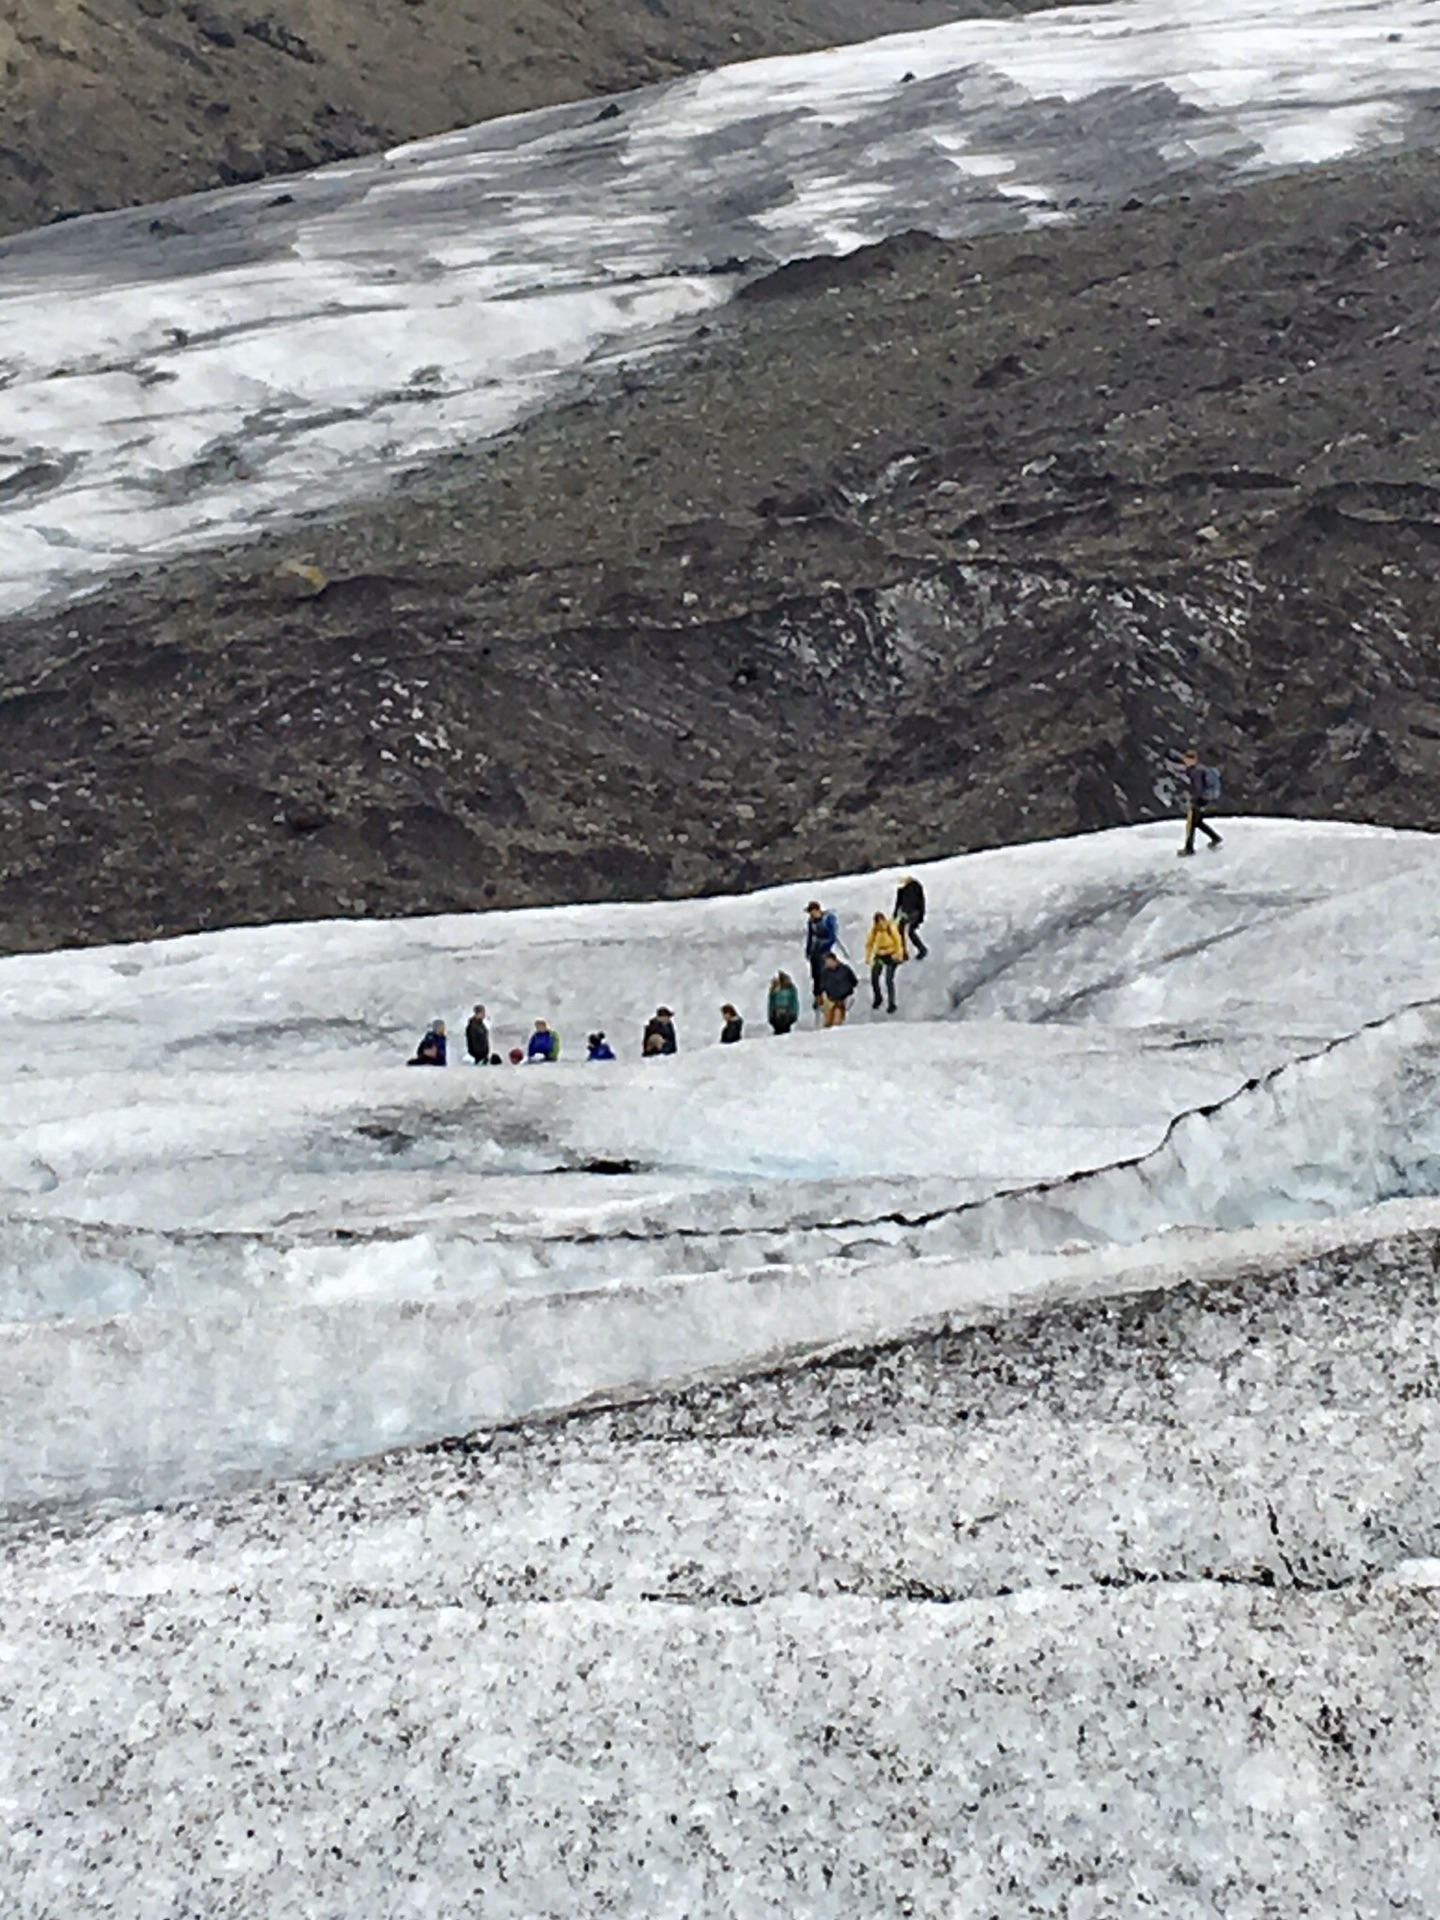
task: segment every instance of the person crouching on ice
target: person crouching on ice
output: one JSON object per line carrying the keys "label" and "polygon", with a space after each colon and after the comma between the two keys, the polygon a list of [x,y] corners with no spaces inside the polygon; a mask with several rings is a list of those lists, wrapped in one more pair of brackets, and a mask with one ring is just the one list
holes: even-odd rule
{"label": "person crouching on ice", "polygon": [[407,1064],[411,1066],[434,1066],[443,1067],[447,1065],[447,1048],[446,1027],[443,1020],[434,1020],[419,1043],[415,1054]]}
{"label": "person crouching on ice", "polygon": [[1180,769],[1187,793],[1186,836],[1179,853],[1182,857],[1193,855],[1196,830],[1204,833],[1212,849],[1223,844],[1222,837],[1207,822],[1204,810],[1218,801],[1220,796],[1220,775],[1213,767],[1202,765],[1198,752],[1192,749],[1183,754]]}
{"label": "person crouching on ice", "polygon": [[616,1055],[608,1043],[604,1031],[597,1031],[587,1036],[587,1062],[607,1062],[616,1060]]}
{"label": "person crouching on ice", "polygon": [[545,1020],[536,1020],[527,1049],[527,1063],[556,1063],[560,1056],[560,1036],[550,1028]]}
{"label": "person crouching on ice", "polygon": [[904,935],[895,921],[881,911],[876,911],[866,941],[865,960],[870,972],[873,1009],[878,1011],[881,1005],[881,983],[884,978],[888,1013],[893,1014],[897,1011],[895,988],[896,969],[907,957]]}
{"label": "person crouching on ice", "polygon": [[678,1043],[673,1014],[669,1007],[661,1006],[645,1027],[642,1039],[642,1053],[647,1056],[674,1055],[678,1050]]}
{"label": "person crouching on ice", "polygon": [[858,979],[852,968],[832,951],[826,955],[820,981],[822,998],[823,1026],[828,1029],[843,1024],[847,1015],[849,1002],[858,985]]}
{"label": "person crouching on ice", "polygon": [[719,1043],[728,1045],[738,1043],[743,1037],[743,1019],[733,1005],[726,1003],[721,1010],[723,1023]]}

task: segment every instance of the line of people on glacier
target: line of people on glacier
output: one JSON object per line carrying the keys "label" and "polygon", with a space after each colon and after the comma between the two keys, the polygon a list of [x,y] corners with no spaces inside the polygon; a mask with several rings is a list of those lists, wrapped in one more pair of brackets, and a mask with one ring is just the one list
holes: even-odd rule
{"label": "line of people on glacier", "polygon": [[[875,912],[866,936],[864,963],[869,972],[873,1009],[897,1013],[896,972],[909,958],[923,959],[929,954],[919,930],[926,916],[926,897],[920,880],[908,874],[898,886],[893,913]],[[838,916],[814,900],[806,908],[805,953],[811,977],[812,1003],[817,1023],[827,1029],[843,1024],[860,983],[840,937]],[[780,969],[769,983],[766,1011],[768,1023],[776,1037],[791,1032],[800,1019],[800,991],[789,973]],[[466,1052],[474,1065],[502,1066],[505,1057],[495,1049],[486,1006],[476,1002],[465,1029]],[[525,1048],[513,1047],[507,1056],[512,1064],[553,1064],[561,1058],[561,1036],[545,1019],[537,1020]],[[679,1050],[673,1010],[661,1004],[646,1025],[641,1038],[642,1057],[670,1056]],[[448,1034],[444,1019],[432,1020],[408,1065],[445,1067],[448,1063]],[[733,1002],[722,1005],[719,1044],[734,1045],[743,1039],[745,1020]],[[617,1057],[602,1029],[587,1036],[586,1061],[611,1061]]]}
{"label": "line of people on glacier", "polygon": [[[863,963],[869,974],[873,1010],[897,1013],[896,972],[910,957],[923,961],[929,953],[920,931],[926,916],[926,897],[919,879],[907,874],[899,884],[891,914],[876,911],[866,935]],[[860,981],[841,938],[837,914],[813,899],[806,907],[805,952],[816,1022],[827,1029],[844,1024]],[[1193,856],[1198,832],[1212,851],[1224,842],[1207,817],[1221,799],[1222,774],[1191,747],[1172,763],[1185,799],[1185,833],[1179,856]],[[776,1036],[791,1032],[800,1019],[800,989],[783,969],[771,979],[767,997],[767,1021]],[[673,1054],[679,1049],[672,1010],[661,1005],[644,1029],[640,1050],[645,1057]],[[513,1048],[508,1056],[512,1063],[552,1063],[560,1059],[560,1035],[539,1019],[525,1049]],[[485,1006],[477,1004],[466,1028],[467,1053],[476,1065],[502,1065],[502,1055],[492,1051]],[[426,1031],[409,1065],[447,1065],[448,1044],[445,1022],[436,1019]],[[734,1044],[743,1038],[744,1019],[732,1003],[722,1006],[721,1044]],[[588,1036],[586,1060],[605,1061],[617,1058],[602,1030]]]}

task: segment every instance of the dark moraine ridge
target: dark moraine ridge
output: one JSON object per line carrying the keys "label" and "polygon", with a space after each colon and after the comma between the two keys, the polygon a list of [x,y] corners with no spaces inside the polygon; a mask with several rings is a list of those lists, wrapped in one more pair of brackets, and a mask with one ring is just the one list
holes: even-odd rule
{"label": "dark moraine ridge", "polygon": [[[1194,736],[1223,763],[1232,808],[1440,827],[1440,669],[1435,656],[1440,483],[1433,316],[1440,293],[1440,158],[1415,153],[1266,180],[1212,199],[1173,200],[1068,227],[943,244],[920,234],[760,283],[668,357],[437,470],[408,476],[377,506],[122,582],[69,610],[7,622],[0,651],[0,947],[13,950],[332,913],[393,914],[734,888],[1155,817],[1169,804],[1164,757]],[[324,569],[325,591],[298,601],[275,577],[293,559]]]}

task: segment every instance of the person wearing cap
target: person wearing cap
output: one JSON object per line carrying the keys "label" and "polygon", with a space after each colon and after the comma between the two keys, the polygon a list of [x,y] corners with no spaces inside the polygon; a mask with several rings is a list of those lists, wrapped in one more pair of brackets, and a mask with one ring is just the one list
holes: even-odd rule
{"label": "person wearing cap", "polygon": [[827,956],[839,945],[838,919],[834,912],[825,910],[818,901],[811,901],[806,908],[807,921],[805,943],[805,954],[811,973],[814,1005],[818,1010],[823,998],[822,976]]}
{"label": "person wearing cap", "polygon": [[642,1052],[645,1056],[672,1055],[678,1051],[678,1044],[672,1011],[667,1006],[660,1006],[645,1027],[642,1042]]}

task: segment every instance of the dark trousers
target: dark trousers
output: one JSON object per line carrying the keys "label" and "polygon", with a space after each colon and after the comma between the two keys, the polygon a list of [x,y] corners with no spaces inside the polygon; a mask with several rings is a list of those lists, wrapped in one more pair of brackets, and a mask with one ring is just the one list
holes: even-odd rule
{"label": "dark trousers", "polygon": [[1186,834],[1183,851],[1187,853],[1193,853],[1196,830],[1204,833],[1211,845],[1221,844],[1221,837],[1208,823],[1198,802],[1192,801],[1187,809],[1186,822]]}
{"label": "dark trousers", "polygon": [[822,953],[810,956],[810,967],[812,979],[814,1005],[818,1008],[824,996],[823,979],[826,955]]}
{"label": "dark trousers", "polygon": [[908,947],[913,950],[917,958],[922,959],[927,956],[928,950],[920,936],[919,929],[919,922],[910,922],[902,912],[897,918],[897,922],[906,940]]}
{"label": "dark trousers", "polygon": [[890,1011],[896,1011],[895,978],[897,963],[893,957],[876,958],[871,967],[872,1003],[876,1010],[881,1006],[881,981],[884,976],[887,1003]]}

